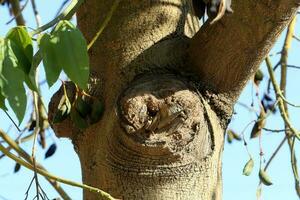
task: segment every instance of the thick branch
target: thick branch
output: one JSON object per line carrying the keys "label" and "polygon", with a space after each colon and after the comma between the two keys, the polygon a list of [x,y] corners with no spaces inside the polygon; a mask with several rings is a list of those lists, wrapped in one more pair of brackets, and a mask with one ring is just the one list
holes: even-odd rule
{"label": "thick branch", "polygon": [[264,0],[259,1],[247,0],[234,0],[233,5],[234,13],[226,16],[221,20],[213,25],[205,24],[195,36],[192,40],[191,45],[189,50],[190,60],[192,64],[192,71],[197,72],[201,79],[211,85],[216,91],[229,94],[233,99],[237,98],[247,81],[254,73],[271,48],[275,41],[294,15],[299,5],[299,0],[280,0],[276,1]]}

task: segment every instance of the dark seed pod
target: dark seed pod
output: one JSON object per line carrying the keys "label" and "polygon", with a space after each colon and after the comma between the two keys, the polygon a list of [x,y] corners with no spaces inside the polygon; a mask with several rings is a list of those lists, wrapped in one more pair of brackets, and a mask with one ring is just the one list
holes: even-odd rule
{"label": "dark seed pod", "polygon": [[36,120],[32,120],[32,121],[28,129],[28,131],[33,131],[36,126]]}
{"label": "dark seed pod", "polygon": [[269,94],[265,93],[263,99],[263,100],[270,101],[275,101],[273,99]]}
{"label": "dark seed pod", "polygon": [[265,118],[266,114],[263,109],[262,111],[261,109],[260,115],[257,120],[254,126],[253,127],[251,134],[251,138],[250,136],[251,140],[253,138],[255,138],[261,135],[262,130],[265,126],[266,119]]}
{"label": "dark seed pod", "polygon": [[50,157],[53,156],[56,151],[57,147],[57,146],[54,142],[48,149],[45,154],[45,159]]}
{"label": "dark seed pod", "polygon": [[16,173],[20,170],[21,166],[19,163],[16,163],[14,169],[14,173]]}

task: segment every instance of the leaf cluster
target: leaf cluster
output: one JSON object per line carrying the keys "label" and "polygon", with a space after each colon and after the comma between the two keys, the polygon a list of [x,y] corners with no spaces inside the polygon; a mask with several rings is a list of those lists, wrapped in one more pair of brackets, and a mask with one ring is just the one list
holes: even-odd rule
{"label": "leaf cluster", "polygon": [[74,25],[67,21],[61,20],[50,34],[46,33],[40,35],[37,40],[39,51],[34,57],[34,49],[32,37],[25,27],[19,26],[11,29],[4,38],[0,38],[0,109],[7,110],[5,99],[7,101],[19,120],[19,124],[23,119],[25,114],[27,102],[26,89],[25,91],[24,83],[26,83],[27,87],[33,91],[39,93],[38,86],[36,82],[36,75],[37,71],[36,62],[37,57],[41,56],[43,60],[47,83],[51,87],[58,79],[63,70],[71,80],[82,89],[86,89],[89,76],[89,61],[87,51],[87,44],[82,34]]}

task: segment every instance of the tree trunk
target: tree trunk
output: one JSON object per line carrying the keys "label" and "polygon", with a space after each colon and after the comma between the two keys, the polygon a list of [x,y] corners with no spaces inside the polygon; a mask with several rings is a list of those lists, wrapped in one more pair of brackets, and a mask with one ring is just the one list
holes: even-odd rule
{"label": "tree trunk", "polygon": [[[105,30],[89,52],[92,73],[90,92],[104,101],[105,111],[101,120],[84,131],[74,128],[68,120],[59,125],[52,125],[58,136],[67,136],[71,138],[81,161],[83,177],[83,182],[102,189],[119,199],[131,199],[164,200],[173,199],[196,200],[221,200],[222,189],[221,160],[224,138],[224,133],[231,115],[234,103],[246,82],[253,74],[280,33],[295,13],[298,6],[296,0],[280,0],[276,1],[264,0],[233,0],[234,14],[228,15],[213,25],[205,24],[199,32],[199,20],[195,17],[191,0],[122,0]],[[87,0],[78,12],[78,24],[88,42],[93,38],[108,12],[113,2],[105,0]],[[61,92],[53,97],[50,107],[51,113],[55,109]],[[84,190],[84,199],[102,199],[95,194]]]}

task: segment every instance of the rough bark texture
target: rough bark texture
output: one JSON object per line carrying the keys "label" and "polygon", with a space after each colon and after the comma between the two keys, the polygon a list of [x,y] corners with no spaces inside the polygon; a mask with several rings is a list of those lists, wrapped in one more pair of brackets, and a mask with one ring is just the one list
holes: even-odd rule
{"label": "rough bark texture", "polygon": [[234,14],[225,17],[218,23],[212,26],[206,23],[191,41],[191,46],[189,50],[192,71],[196,73],[205,81],[213,87],[219,93],[225,93],[230,95],[233,99],[237,98],[249,79],[257,69],[282,31],[291,20],[291,18],[295,13],[299,5],[299,0],[280,0],[276,1],[270,0],[248,0],[246,1],[238,0],[233,1]]}
{"label": "rough bark texture", "polygon": [[[102,35],[90,51],[90,60],[95,84],[91,84],[91,92],[103,100],[105,107],[103,118],[83,132],[75,129],[69,119],[59,125],[53,126],[59,136],[67,136],[71,138],[81,161],[83,177],[83,182],[100,188],[121,199],[139,199],[156,200],[168,199],[203,200],[220,200],[222,191],[221,158],[223,146],[223,135],[232,111],[232,106],[246,82],[253,74],[279,34],[295,12],[297,7],[296,0],[233,0],[234,14],[228,15],[214,25],[205,24],[197,34],[193,37],[198,30],[198,20],[193,16],[192,0],[123,0]],[[94,36],[111,6],[113,1],[101,0],[87,0],[78,13],[78,24],[88,41]],[[49,110],[55,110],[60,94],[53,97]],[[94,194],[84,190],[84,199],[101,199]]]}

